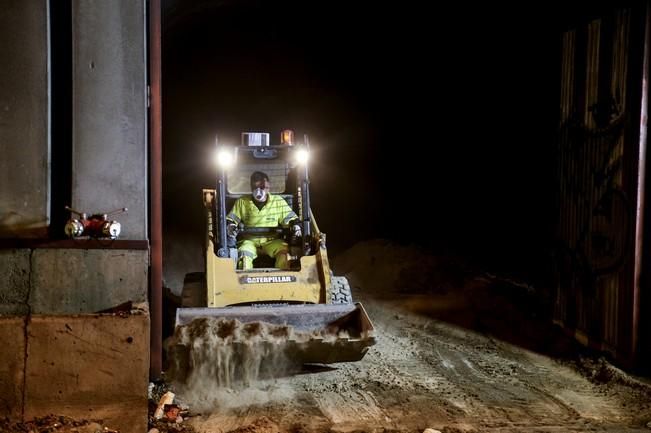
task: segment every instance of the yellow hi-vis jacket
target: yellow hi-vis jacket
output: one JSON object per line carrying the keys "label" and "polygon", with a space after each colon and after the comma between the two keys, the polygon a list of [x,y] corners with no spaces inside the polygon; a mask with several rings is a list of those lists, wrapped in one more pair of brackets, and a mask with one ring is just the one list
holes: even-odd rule
{"label": "yellow hi-vis jacket", "polygon": [[245,227],[287,227],[291,221],[298,218],[296,214],[282,197],[277,195],[268,194],[268,199],[264,206],[260,209],[258,209],[252,196],[244,196],[239,198],[235,203],[232,209],[227,216],[227,219],[232,221],[237,224],[243,223]]}

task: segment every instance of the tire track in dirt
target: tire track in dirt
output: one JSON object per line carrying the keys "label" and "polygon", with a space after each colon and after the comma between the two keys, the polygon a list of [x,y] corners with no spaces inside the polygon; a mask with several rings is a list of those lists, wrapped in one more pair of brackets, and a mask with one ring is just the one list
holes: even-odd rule
{"label": "tire track in dirt", "polygon": [[[483,429],[520,428],[526,427],[549,429],[560,428],[585,432],[586,423],[599,422],[609,419],[622,419],[621,410],[616,403],[601,397],[593,385],[575,372],[541,355],[534,354],[488,337],[414,315],[398,309],[393,305],[367,299],[363,301],[371,317],[382,317],[385,327],[377,327],[380,332],[391,334],[381,338],[395,341],[404,340],[402,347],[418,346],[418,351],[413,353],[417,359],[409,362],[413,365],[428,365],[429,386],[421,387],[433,392],[461,411],[462,415],[448,411],[451,419],[462,420]],[[417,383],[427,385],[428,381],[418,377]],[[400,365],[394,361],[393,366]]]}
{"label": "tire track in dirt", "polygon": [[[434,344],[430,341],[433,356],[428,356],[427,360],[435,367],[440,364],[439,370],[451,382],[457,385],[457,398],[462,398],[468,408],[467,412],[474,418],[487,419],[494,418],[497,410],[509,423],[515,420],[524,421],[536,426],[545,425],[551,417],[556,421],[571,422],[578,417],[577,412],[521,377],[518,373],[520,366],[507,359],[489,351],[478,352],[471,350],[460,341],[451,343],[444,340]],[[482,422],[483,427],[491,427],[490,423]],[[425,340],[423,346],[429,343]]]}
{"label": "tire track in dirt", "polygon": [[360,363],[338,364],[336,370],[299,379],[303,390],[314,398],[317,405],[335,425],[351,427],[355,425],[373,426],[377,428],[399,428],[406,425],[417,425],[423,429],[436,423],[446,422],[464,413],[439,395],[452,392],[453,386],[418,357],[419,350],[413,339],[399,335],[395,331],[386,328],[384,321],[378,321],[376,325],[377,335],[377,343]]}

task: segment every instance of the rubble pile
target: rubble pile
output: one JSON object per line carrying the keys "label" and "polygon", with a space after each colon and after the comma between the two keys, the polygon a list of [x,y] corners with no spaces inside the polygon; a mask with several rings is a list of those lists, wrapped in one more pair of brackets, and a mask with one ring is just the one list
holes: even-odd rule
{"label": "rubble pile", "polygon": [[120,433],[103,425],[101,421],[91,420],[77,420],[66,416],[50,414],[50,415],[36,418],[30,421],[22,422],[14,422],[6,418],[0,420],[0,433]]}
{"label": "rubble pile", "polygon": [[191,425],[182,423],[189,415],[189,408],[179,403],[175,403],[175,395],[172,391],[167,391],[162,394],[156,403],[152,398],[152,391],[157,390],[162,391],[161,387],[155,387],[154,384],[150,384],[150,393],[148,417],[148,433],[173,433],[177,432],[184,433],[195,433],[195,429]]}
{"label": "rubble pile", "polygon": [[196,433],[196,431],[192,425],[188,424],[181,423],[171,422],[166,419],[156,420],[150,417],[149,422],[149,433]]}

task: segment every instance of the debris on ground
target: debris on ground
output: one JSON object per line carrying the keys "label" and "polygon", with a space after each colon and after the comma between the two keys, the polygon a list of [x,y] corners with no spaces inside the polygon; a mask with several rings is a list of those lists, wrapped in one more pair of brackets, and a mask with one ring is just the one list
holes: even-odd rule
{"label": "debris on ground", "polygon": [[37,417],[30,421],[22,422],[14,422],[6,418],[0,420],[0,433],[117,433],[119,432],[103,425],[101,420],[92,420],[84,419],[80,420],[65,416],[52,414],[42,417]]}
{"label": "debris on ground", "polygon": [[148,388],[148,400],[152,401],[157,404],[166,392],[170,391],[170,387],[168,383],[164,379],[165,375],[166,374],[162,373],[163,379],[154,382],[150,382]]}
{"label": "debris on ground", "polygon": [[164,407],[164,419],[169,422],[174,422],[179,423],[183,422],[183,417],[180,415],[181,411],[181,406],[174,404],[165,404]]}
{"label": "debris on ground", "polygon": [[136,314],[141,314],[148,311],[147,303],[135,303],[131,301],[128,301],[112,307],[105,309],[97,311],[96,310],[96,314],[112,314],[124,318]]}
{"label": "debris on ground", "polygon": [[150,417],[149,428],[149,433],[154,429],[160,433],[196,433],[196,431],[192,425],[182,423],[170,422],[163,419],[159,420],[155,420]]}
{"label": "debris on ground", "polygon": [[162,382],[150,383],[149,388],[149,402],[148,433],[195,433],[196,431],[193,426],[184,423],[185,418],[189,417],[189,408],[177,401],[175,403],[175,393],[169,390],[168,385]]}
{"label": "debris on ground", "polygon": [[161,419],[165,414],[165,406],[171,405],[174,400],[175,394],[170,391],[168,391],[161,397],[159,401],[156,409],[154,413],[154,419]]}

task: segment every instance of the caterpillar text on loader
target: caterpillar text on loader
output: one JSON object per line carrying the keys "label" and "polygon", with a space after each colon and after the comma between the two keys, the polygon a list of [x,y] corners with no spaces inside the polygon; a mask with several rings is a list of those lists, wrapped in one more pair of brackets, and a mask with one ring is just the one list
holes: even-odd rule
{"label": "caterpillar text on loader", "polygon": [[[309,142],[306,134],[303,144],[295,144],[292,131],[286,130],[281,133],[280,144],[270,144],[269,133],[242,133],[242,145],[234,147],[217,146],[217,160],[219,168],[215,189],[203,189],[203,201],[206,212],[206,224],[205,273],[187,274],[184,284],[182,307],[177,310],[176,327],[186,325],[198,318],[212,318],[235,319],[244,324],[258,322],[287,326],[300,335],[300,339],[288,339],[281,343],[288,357],[300,363],[335,363],[361,360],[371,345],[375,344],[374,330],[370,320],[361,304],[353,302],[349,285],[345,277],[333,276],[328,259],[325,233],[320,231],[310,207],[310,185],[307,161]],[[236,239],[228,235],[227,214],[237,198],[251,194],[250,177],[256,170],[268,174],[271,186],[271,194],[280,195],[299,218],[302,236],[292,239],[288,229],[280,227],[247,227],[240,224],[237,236],[237,242],[251,236],[287,239],[289,247],[289,269],[274,268],[274,261],[262,255],[255,260],[253,269],[246,270],[238,269],[238,254]]]}

